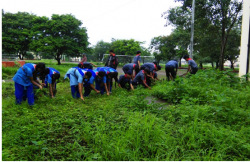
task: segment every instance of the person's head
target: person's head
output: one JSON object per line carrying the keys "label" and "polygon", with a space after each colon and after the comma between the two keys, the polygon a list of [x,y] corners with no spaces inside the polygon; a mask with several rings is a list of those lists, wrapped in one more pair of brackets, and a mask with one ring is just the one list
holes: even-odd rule
{"label": "person's head", "polygon": [[157,66],[158,65],[156,61],[152,62]]}
{"label": "person's head", "polygon": [[114,54],[114,50],[109,50],[110,55]]}
{"label": "person's head", "polygon": [[108,77],[109,79],[112,77],[112,73],[109,72],[107,75],[107,79]]}
{"label": "person's head", "polygon": [[139,65],[135,65],[134,70],[135,68],[136,75],[140,70]]}
{"label": "person's head", "polygon": [[43,75],[48,75],[50,72],[49,68],[45,68],[43,72],[45,74]]}
{"label": "person's head", "polygon": [[52,75],[52,84],[57,80],[59,80],[60,76],[60,74],[58,73],[56,73]]}
{"label": "person's head", "polygon": [[86,54],[84,53],[81,55],[84,57],[86,57]]}
{"label": "person's head", "polygon": [[83,68],[83,63],[79,63],[78,66],[79,68]]}
{"label": "person's head", "polygon": [[150,74],[150,70],[147,68],[145,68],[144,71],[145,72],[148,74]]}
{"label": "person's head", "polygon": [[183,60],[184,58],[187,62],[189,57],[188,55],[184,55],[183,58]]}
{"label": "person's head", "polygon": [[136,54],[141,54],[141,51],[137,51]]}
{"label": "person's head", "polygon": [[92,73],[88,71],[88,72],[85,73],[84,78],[86,79],[90,79],[92,75]]}
{"label": "person's head", "polygon": [[36,65],[36,69],[34,69],[38,72],[40,72],[44,71],[45,67],[45,63],[39,63],[37,64]]}
{"label": "person's head", "polygon": [[161,70],[161,66],[159,65],[156,66],[156,71],[157,71]]}
{"label": "person's head", "polygon": [[130,78],[132,77],[132,71],[130,70],[126,72],[126,76]]}
{"label": "person's head", "polygon": [[101,72],[98,72],[97,76],[101,79],[102,78],[106,75],[104,71],[99,71]]}

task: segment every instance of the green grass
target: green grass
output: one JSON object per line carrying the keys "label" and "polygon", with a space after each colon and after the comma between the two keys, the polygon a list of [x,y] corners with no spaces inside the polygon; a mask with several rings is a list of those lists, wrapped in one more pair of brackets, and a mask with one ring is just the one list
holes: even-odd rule
{"label": "green grass", "polygon": [[[250,160],[250,129],[249,125],[250,121],[250,84],[240,80],[228,72],[222,72],[211,70],[205,70],[187,79],[178,77],[175,82],[158,82],[151,90],[139,88],[132,92],[115,88],[110,96],[97,94],[92,91],[89,97],[84,101],[73,99],[70,93],[69,81],[57,83],[58,90],[56,98],[52,99],[46,96],[42,96],[35,102],[35,106],[30,107],[27,102],[15,106],[14,83],[3,83],[2,92],[2,159],[11,161],[20,160],[40,160],[62,160],[66,161],[73,160],[99,160],[103,161],[110,160],[114,161],[131,160],[162,160],[166,161],[175,160],[187,160],[226,161],[233,160],[246,161]],[[164,100],[169,104],[148,103],[145,97],[153,95]]]}

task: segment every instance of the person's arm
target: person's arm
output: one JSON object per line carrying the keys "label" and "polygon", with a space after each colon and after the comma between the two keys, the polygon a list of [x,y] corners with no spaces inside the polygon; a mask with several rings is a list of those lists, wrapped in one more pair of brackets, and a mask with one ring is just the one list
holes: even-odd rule
{"label": "person's arm", "polygon": [[78,83],[78,86],[81,99],[84,100],[82,92],[83,87],[82,83]]}
{"label": "person's arm", "polygon": [[188,69],[186,73],[187,74],[190,70],[190,65],[188,65]]}
{"label": "person's arm", "polygon": [[94,84],[90,84],[90,86],[95,92],[100,93],[100,91],[96,90],[93,85]]}
{"label": "person's arm", "polygon": [[122,88],[119,82],[118,85],[121,89]]}
{"label": "person's arm", "polygon": [[154,72],[150,71],[150,76],[153,80],[154,78],[153,77],[153,73]]}
{"label": "person's arm", "polygon": [[112,81],[109,81],[108,84],[108,89],[110,92],[110,82]]}
{"label": "person's arm", "polygon": [[105,82],[104,84],[107,95],[109,95],[109,90],[108,92],[107,84]]}
{"label": "person's arm", "polygon": [[52,84],[47,83],[49,84],[49,88],[51,96],[51,98],[54,98],[52,87]]}
{"label": "person's arm", "polygon": [[138,59],[138,63],[140,69],[140,61]]}
{"label": "person's arm", "polygon": [[43,86],[39,84],[35,81],[33,80],[33,76],[28,78],[30,79],[30,80],[32,84],[38,86],[42,91]]}
{"label": "person's arm", "polygon": [[143,83],[147,88],[151,89],[146,83],[144,79],[143,82]]}
{"label": "person's arm", "polygon": [[90,64],[96,67],[98,66],[90,62]]}
{"label": "person's arm", "polygon": [[134,88],[132,84],[130,84],[131,89],[134,90]]}

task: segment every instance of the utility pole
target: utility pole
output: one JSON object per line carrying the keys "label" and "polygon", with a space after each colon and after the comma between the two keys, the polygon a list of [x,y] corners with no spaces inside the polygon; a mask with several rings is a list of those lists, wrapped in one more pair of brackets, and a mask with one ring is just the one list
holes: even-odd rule
{"label": "utility pole", "polygon": [[194,59],[193,58],[193,43],[194,29],[194,23],[195,9],[195,0],[193,0],[192,5],[192,14],[191,29],[191,37],[190,52],[190,58]]}

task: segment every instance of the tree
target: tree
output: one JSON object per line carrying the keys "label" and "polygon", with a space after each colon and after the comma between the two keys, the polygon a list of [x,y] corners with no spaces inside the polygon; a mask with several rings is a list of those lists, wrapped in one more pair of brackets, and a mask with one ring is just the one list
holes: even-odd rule
{"label": "tree", "polygon": [[89,52],[88,44],[89,46],[87,31],[85,27],[80,27],[82,24],[82,22],[74,17],[74,16],[70,14],[62,15],[53,14],[50,20],[45,17],[41,17],[34,20],[35,27],[33,29],[33,40],[31,44],[31,48],[35,51],[42,51],[51,54],[58,61],[58,65],[60,65],[61,54],[65,54],[72,57],[76,57],[80,56],[84,52]]}
{"label": "tree", "polygon": [[19,58],[23,61],[23,58],[26,54],[27,51],[29,51],[29,46],[32,40],[31,31],[32,26],[33,28],[32,20],[37,16],[24,12],[19,12],[15,14],[9,13],[4,13],[2,9],[2,16],[3,14],[2,21],[2,46],[3,52],[9,53],[15,53],[19,54]]}
{"label": "tree", "polygon": [[[201,31],[205,28],[206,28],[211,25],[220,39],[220,59],[219,57],[220,62],[219,67],[220,65],[220,71],[224,69],[223,63],[224,65],[224,60],[227,44],[228,38],[232,29],[235,24],[241,24],[242,14],[242,5],[243,1],[241,0],[196,0],[195,7],[195,24],[199,23],[197,24],[199,25],[195,25],[195,30],[201,30]],[[182,2],[182,8],[183,14],[190,12],[192,8],[192,0],[177,0],[175,1]],[[165,13],[163,15],[167,13],[165,11]]]}
{"label": "tree", "polygon": [[[123,39],[119,40],[112,39],[111,45],[111,49],[113,49],[116,54],[119,55],[135,55],[136,51],[140,50],[141,48],[141,46],[140,46],[143,42],[136,41],[133,39],[127,40]],[[107,51],[106,51],[107,53],[109,52]]]}
{"label": "tree", "polygon": [[103,54],[104,54],[111,49],[111,43],[107,42],[105,42],[102,40],[100,41],[96,42],[98,43],[93,47],[93,53],[94,57],[98,60],[98,58],[103,58]]}

